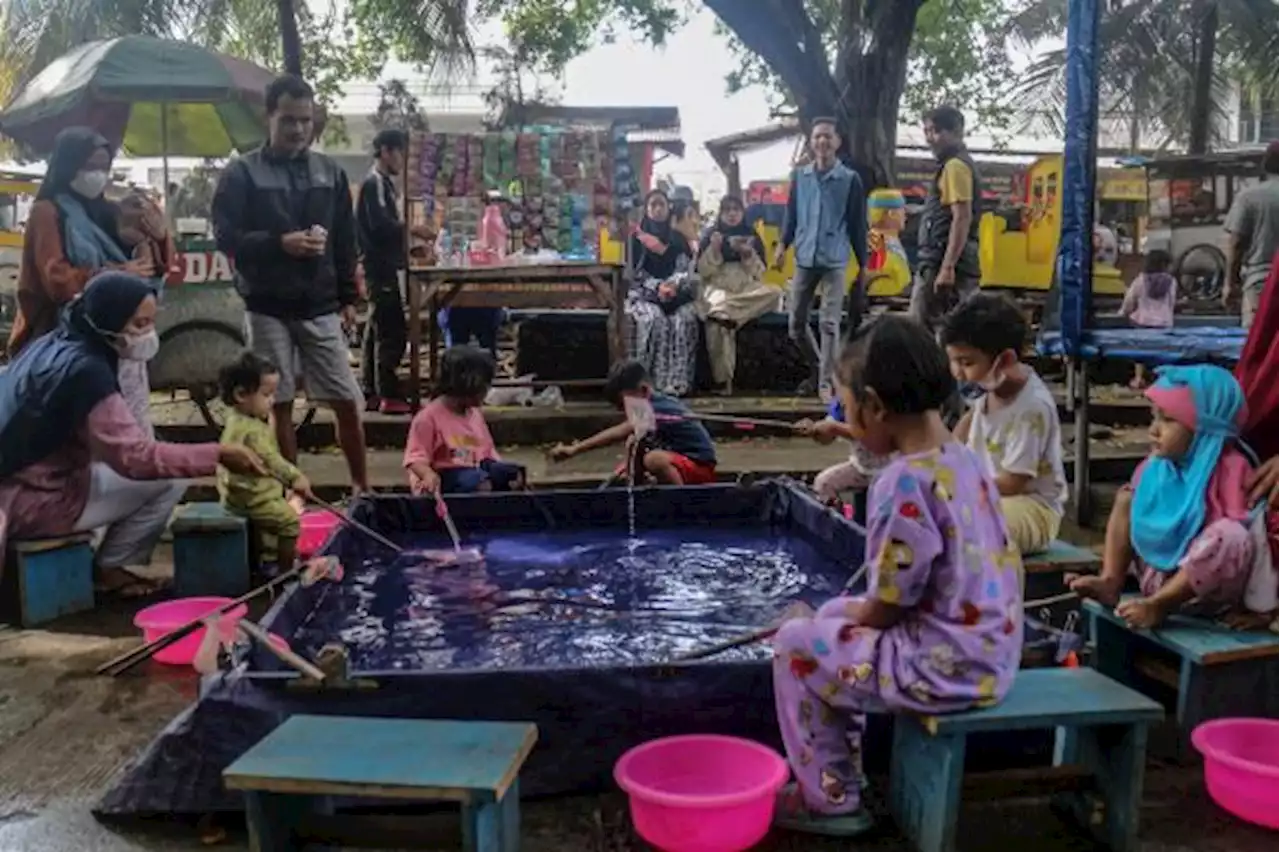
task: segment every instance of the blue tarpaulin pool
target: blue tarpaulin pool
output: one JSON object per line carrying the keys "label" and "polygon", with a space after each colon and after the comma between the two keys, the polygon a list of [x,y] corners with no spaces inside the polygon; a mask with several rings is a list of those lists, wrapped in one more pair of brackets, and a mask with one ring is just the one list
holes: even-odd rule
{"label": "blue tarpaulin pool", "polygon": [[[717,732],[777,742],[767,645],[692,664],[670,665],[673,656],[769,623],[792,599],[817,603],[839,592],[862,559],[864,545],[859,529],[791,483],[772,481],[749,486],[728,485],[635,491],[635,538],[628,529],[628,493],[622,489],[451,498],[449,508],[465,539],[485,552],[484,564],[432,568],[411,555],[397,558],[363,536],[342,528],[327,547],[347,568],[343,583],[291,589],[261,622],[309,658],[325,643],[342,642],[349,655],[353,675],[376,684],[367,690],[301,690],[278,660],[255,649],[230,673],[205,678],[199,701],[173,721],[103,799],[98,814],[200,813],[241,808],[240,795],[223,790],[220,771],[292,713],[534,721],[540,741],[521,778],[527,794],[557,793],[606,785],[613,762],[628,748],[653,737],[696,732]],[[409,548],[446,548],[449,544],[429,500],[380,496],[357,502],[352,516]]]}

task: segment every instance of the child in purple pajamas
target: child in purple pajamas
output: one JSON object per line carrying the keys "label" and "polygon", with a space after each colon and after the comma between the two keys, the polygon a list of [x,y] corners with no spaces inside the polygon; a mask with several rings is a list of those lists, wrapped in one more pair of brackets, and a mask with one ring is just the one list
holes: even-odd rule
{"label": "child in purple pajamas", "polygon": [[777,817],[779,826],[821,834],[849,836],[866,829],[871,822],[861,807],[861,744],[868,710],[943,713],[996,703],[1008,692],[1018,667],[1023,634],[1020,555],[1009,540],[995,487],[975,455],[951,436],[938,411],[955,389],[946,357],[925,328],[905,318],[885,317],[861,332],[846,348],[839,365],[842,400],[850,429],[871,453],[893,457],[872,486],[868,506],[868,591],[862,596],[831,599],[811,616],[785,621],[774,639],[774,685],[780,729],[798,784],[784,790]]}
{"label": "child in purple pajamas", "polygon": [[[1152,453],[1138,468],[1129,486],[1119,493],[1107,526],[1102,572],[1098,577],[1066,576],[1072,590],[1112,606],[1133,627],[1151,628],[1182,607],[1205,615],[1244,607],[1261,613],[1275,609],[1274,571],[1261,514],[1252,512],[1248,496],[1252,464],[1234,444],[1247,414],[1242,390],[1230,371],[1211,365],[1160,368],[1156,382],[1145,392],[1155,411],[1151,428]],[[1128,573],[1137,574],[1141,596],[1118,601]]]}

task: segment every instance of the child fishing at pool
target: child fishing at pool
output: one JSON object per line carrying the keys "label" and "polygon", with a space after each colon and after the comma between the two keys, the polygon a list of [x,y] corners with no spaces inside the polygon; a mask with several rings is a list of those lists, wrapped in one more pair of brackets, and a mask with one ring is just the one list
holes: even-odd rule
{"label": "child fishing at pool", "polygon": [[956,435],[979,457],[1000,493],[1000,503],[1010,535],[1023,554],[1043,552],[1058,535],[1065,509],[1067,488],[1062,458],[1062,440],[1056,400],[1032,367],[1019,359],[1027,336],[1027,324],[1019,308],[1005,297],[980,293],[964,302],[946,318],[941,335],[953,374],[971,407],[956,427]]}
{"label": "child fishing at pool", "polygon": [[247,352],[221,370],[219,379],[221,399],[230,408],[220,439],[223,446],[242,446],[256,452],[272,475],[236,474],[220,466],[218,470],[218,488],[222,504],[230,512],[248,519],[255,534],[259,561],[265,564],[275,563],[282,572],[293,567],[300,528],[299,511],[287,500],[284,482],[296,494],[307,499],[314,499],[310,483],[300,470],[281,455],[270,419],[280,377],[278,368],[271,362],[251,352]]}
{"label": "child fishing at pool", "polygon": [[866,491],[889,459],[871,454],[863,444],[854,437],[847,423],[836,377],[836,396],[829,404],[827,417],[817,422],[807,419],[798,420],[792,427],[798,434],[810,437],[819,444],[828,445],[838,438],[845,440],[850,446],[850,459],[824,469],[815,477],[813,488],[820,500],[827,505],[839,505],[842,501],[841,494],[851,491],[855,492],[855,504],[859,503],[857,495]]}
{"label": "child fishing at pool", "polygon": [[[1067,575],[1071,590],[1117,607],[1116,612],[1134,627],[1154,628],[1172,613],[1187,606],[1202,614],[1248,610],[1265,614],[1276,607],[1275,575],[1261,511],[1254,512],[1248,496],[1253,464],[1234,444],[1247,414],[1242,390],[1230,371],[1211,365],[1160,368],[1156,382],[1144,393],[1153,406],[1152,452],[1139,466],[1128,486],[1120,491],[1107,524],[1102,572],[1099,576]],[[1138,576],[1141,596],[1119,601],[1125,577],[1131,572]]]}
{"label": "child fishing at pool", "polygon": [[434,495],[516,490],[525,485],[525,468],[501,460],[480,407],[494,380],[495,366],[491,352],[474,346],[464,345],[449,348],[442,357],[437,395],[415,415],[411,423],[403,459],[413,493]]}
{"label": "child fishing at pool", "polygon": [[979,459],[947,430],[940,412],[955,388],[946,357],[925,328],[905,318],[885,317],[864,328],[847,346],[840,359],[841,395],[851,434],[875,454],[892,457],[871,487],[868,504],[867,593],[831,599],[818,610],[783,622],[774,639],[774,683],[778,718],[786,752],[799,783],[783,790],[776,819],[782,827],[824,835],[853,836],[869,828],[870,818],[862,808],[862,741],[867,711],[882,710],[936,714],[995,704],[1008,692],[1019,665],[1023,628],[1019,553],[1011,544],[998,503],[998,492]]}
{"label": "child fishing at pool", "polygon": [[[672,485],[705,484],[715,482],[717,458],[714,443],[702,423],[693,418],[688,408],[676,398],[653,390],[648,372],[638,360],[627,360],[614,365],[605,384],[605,397],[619,409],[625,409],[627,397],[646,401],[651,405],[654,416],[654,431],[642,439],[634,454],[637,479],[649,476],[661,484]],[[635,425],[627,420],[581,441],[557,445],[548,452],[553,461],[562,461],[591,450],[635,440]]]}

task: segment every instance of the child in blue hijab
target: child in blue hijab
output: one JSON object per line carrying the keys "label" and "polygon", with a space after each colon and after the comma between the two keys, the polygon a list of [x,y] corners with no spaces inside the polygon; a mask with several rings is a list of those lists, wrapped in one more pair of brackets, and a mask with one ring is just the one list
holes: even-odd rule
{"label": "child in blue hijab", "polygon": [[[1067,576],[1071,590],[1117,606],[1116,612],[1134,627],[1152,628],[1181,608],[1191,605],[1200,612],[1228,610],[1243,605],[1248,587],[1274,571],[1265,538],[1258,538],[1246,488],[1253,465],[1236,444],[1240,427],[1247,415],[1243,392],[1231,372],[1213,365],[1163,367],[1146,395],[1153,407],[1152,452],[1136,471],[1130,485],[1121,491],[1108,522],[1102,572],[1098,577]],[[1120,600],[1124,579],[1132,567],[1138,577],[1141,595]]]}

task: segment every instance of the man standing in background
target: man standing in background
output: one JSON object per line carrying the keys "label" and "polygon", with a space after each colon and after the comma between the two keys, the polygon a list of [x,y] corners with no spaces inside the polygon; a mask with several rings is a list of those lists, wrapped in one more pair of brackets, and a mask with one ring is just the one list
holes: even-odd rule
{"label": "man standing in background", "polygon": [[[797,169],[793,175],[782,237],[775,250],[774,267],[781,268],[786,249],[795,246],[795,271],[790,294],[789,334],[811,366],[812,374],[798,389],[798,395],[819,394],[825,402],[832,398],[832,381],[844,302],[844,284],[850,255],[856,256],[860,271],[850,303],[850,324],[855,330],[860,320],[863,272],[866,260],[866,195],[860,176],[835,157],[841,141],[834,118],[818,118],[813,121],[810,136],[812,162]],[[815,339],[808,319],[815,297],[820,298],[819,341]]]}
{"label": "man standing in background", "polygon": [[960,111],[951,106],[940,106],[929,112],[924,121],[925,137],[939,165],[920,218],[917,252],[917,268],[912,289],[909,310],[912,317],[932,330],[945,314],[978,291],[980,280],[977,204],[981,197],[980,176],[964,144],[964,117]]}
{"label": "man standing in background", "polygon": [[1280,148],[1274,140],[1268,146],[1264,159],[1265,178],[1262,182],[1239,193],[1235,198],[1224,225],[1226,233],[1226,274],[1222,296],[1230,311],[1234,309],[1234,299],[1241,297],[1241,325],[1247,329],[1251,327],[1277,248],[1280,219],[1277,212],[1280,201],[1280,181],[1277,176],[1280,156]]}
{"label": "man standing in background", "polygon": [[[357,235],[364,261],[371,311],[364,335],[362,362],[366,408],[388,414],[406,414],[410,411],[396,374],[408,339],[401,278],[406,259],[405,233],[398,182],[403,173],[408,142],[408,133],[399,129],[387,129],[378,133],[373,141],[375,162],[372,169],[361,185],[356,210]],[[426,241],[434,236],[427,225],[414,225],[414,235]]]}
{"label": "man standing in background", "polygon": [[299,77],[286,75],[273,80],[264,93],[270,133],[266,146],[231,161],[221,176],[212,205],[212,222],[217,245],[234,264],[236,288],[245,301],[251,349],[281,370],[273,416],[281,454],[296,464],[297,448],[292,416],[296,388],[295,353],[311,399],[333,409],[338,442],[345,456],[355,490],[368,490],[360,389],[351,368],[344,326],[355,321],[357,251],[353,210],[347,175],[332,159],[309,150],[315,135],[313,89]]}

